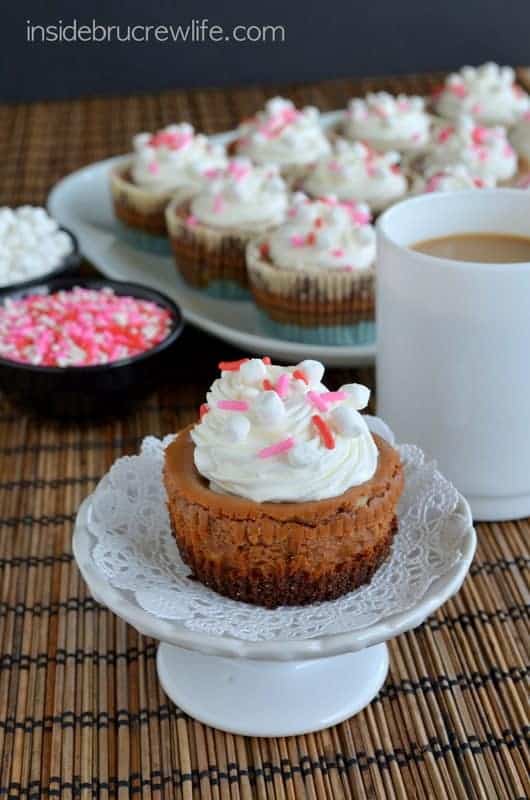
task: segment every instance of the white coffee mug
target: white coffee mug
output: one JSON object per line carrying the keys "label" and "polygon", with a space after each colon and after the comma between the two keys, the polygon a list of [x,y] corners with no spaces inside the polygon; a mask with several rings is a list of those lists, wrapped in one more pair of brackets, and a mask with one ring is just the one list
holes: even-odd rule
{"label": "white coffee mug", "polygon": [[377,410],[395,432],[398,441],[416,443],[439,464],[441,470],[469,500],[475,519],[489,520],[512,519],[530,515],[530,263],[477,263],[438,258],[410,250],[410,245],[426,239],[462,233],[492,232],[530,236],[530,191],[515,189],[497,189],[447,193],[432,193],[405,200],[385,212],[378,220],[377,301]]}

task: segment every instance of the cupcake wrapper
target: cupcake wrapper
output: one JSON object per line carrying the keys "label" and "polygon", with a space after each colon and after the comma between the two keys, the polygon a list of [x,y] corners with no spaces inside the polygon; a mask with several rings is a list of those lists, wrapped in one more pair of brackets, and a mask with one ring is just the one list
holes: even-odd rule
{"label": "cupcake wrapper", "polygon": [[169,202],[173,199],[183,202],[191,197],[188,189],[180,192],[153,192],[145,189],[133,183],[130,179],[130,162],[120,165],[111,171],[110,185],[115,215],[127,227],[145,232],[160,237],[167,236],[165,209]]}
{"label": "cupcake wrapper", "polygon": [[167,225],[177,270],[188,284],[198,289],[208,289],[216,296],[226,297],[225,284],[234,284],[244,290],[248,290],[248,284],[245,253],[247,244],[252,235],[234,230],[222,231],[200,224],[192,226],[186,221],[190,212],[189,203],[181,204],[172,201],[166,211]]}
{"label": "cupcake wrapper", "polygon": [[354,325],[324,325],[316,327],[306,327],[290,323],[281,323],[272,319],[263,311],[259,309],[259,324],[263,333],[277,338],[295,342],[314,345],[351,346],[367,346],[374,343],[376,334],[375,322],[371,321],[360,322]]}
{"label": "cupcake wrapper", "polygon": [[355,272],[344,272],[332,270],[310,271],[278,269],[260,255],[260,240],[252,240],[247,249],[247,262],[250,287],[257,306],[271,322],[282,327],[275,328],[278,335],[300,341],[319,343],[347,344],[362,343],[373,340],[373,328],[360,323],[374,322],[374,268]]}

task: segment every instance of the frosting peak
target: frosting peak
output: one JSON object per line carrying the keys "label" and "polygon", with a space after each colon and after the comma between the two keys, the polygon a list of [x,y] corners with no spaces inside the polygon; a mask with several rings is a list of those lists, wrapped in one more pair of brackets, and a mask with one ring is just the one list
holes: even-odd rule
{"label": "frosting peak", "polygon": [[254,166],[248,158],[239,157],[231,160],[224,168],[210,170],[207,174],[207,179],[201,191],[191,201],[191,213],[198,221],[217,227],[228,228],[233,226],[250,230],[260,231],[283,222],[287,208],[287,189],[276,165]]}
{"label": "frosting peak", "polygon": [[345,125],[346,134],[352,139],[360,139],[369,143],[378,150],[384,151],[397,149],[404,152],[417,151],[428,143],[430,119],[426,112],[423,97],[401,95],[395,96],[385,92],[368,93],[364,98],[355,98],[350,101],[346,114]]}
{"label": "frosting peak", "polygon": [[291,101],[280,97],[274,97],[267,102],[264,109],[248,120],[242,123],[238,130],[237,146],[238,152],[248,155],[257,163],[275,163],[284,166],[310,163],[329,151],[330,145],[320,125],[320,115],[317,108],[310,106],[298,110]]}
{"label": "frosting peak", "polygon": [[338,138],[331,155],[321,158],[312,169],[304,182],[304,189],[311,195],[316,197],[334,194],[341,200],[355,199],[366,203],[376,211],[382,210],[389,204],[405,194],[407,187],[407,182],[399,167],[400,155],[394,151],[378,153],[362,142],[351,142]]}
{"label": "frosting peak", "polygon": [[434,148],[426,156],[426,168],[443,167],[460,163],[464,164],[474,176],[491,181],[506,181],[514,175],[517,167],[516,155],[507,138],[505,127],[499,126],[488,128],[474,122],[472,118],[464,116],[454,123],[440,124],[433,133]]}
{"label": "frosting peak", "polygon": [[334,195],[311,201],[304,193],[295,193],[285,222],[273,231],[268,238],[267,247],[270,260],[280,268],[297,270],[331,270],[352,271],[371,267],[375,258],[375,231],[369,223],[371,218],[368,207],[364,204],[352,202],[340,202]]}
{"label": "frosting peak", "polygon": [[154,133],[139,133],[133,139],[133,159],[131,167],[131,175],[136,184],[150,190],[160,192],[170,192],[183,189],[195,190],[201,185],[204,171],[216,167],[220,167],[227,162],[223,147],[210,142],[206,136],[195,133],[193,126],[187,123],[181,123],[168,126]]}
{"label": "frosting peak", "polygon": [[324,366],[310,359],[290,368],[271,365],[269,359],[245,359],[241,361],[221,364],[221,377],[215,381],[207,395],[207,405],[191,434],[195,447],[195,465],[200,474],[208,480],[213,491],[237,495],[258,502],[301,502],[335,497],[371,478],[376,471],[378,455],[377,448],[364,419],[358,412],[367,405],[370,392],[360,384],[349,384],[334,392],[329,392],[322,382]]}
{"label": "frosting peak", "polygon": [[443,87],[434,97],[435,106],[438,113],[450,119],[455,119],[464,114],[472,116],[477,121],[487,125],[503,124],[511,126],[530,106],[529,97],[523,89],[515,83],[515,74],[513,68],[489,62],[478,67],[465,66],[457,73],[450,74]]}

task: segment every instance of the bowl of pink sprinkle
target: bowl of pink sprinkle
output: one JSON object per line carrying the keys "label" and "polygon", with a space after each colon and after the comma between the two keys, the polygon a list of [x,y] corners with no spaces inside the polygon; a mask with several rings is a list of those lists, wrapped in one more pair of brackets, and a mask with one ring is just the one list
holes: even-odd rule
{"label": "bowl of pink sprinkle", "polygon": [[130,405],[155,387],[162,380],[183,326],[182,313],[173,301],[157,291],[135,284],[93,279],[59,278],[21,290],[0,292],[0,388],[10,400],[45,415],[66,418],[124,413]]}

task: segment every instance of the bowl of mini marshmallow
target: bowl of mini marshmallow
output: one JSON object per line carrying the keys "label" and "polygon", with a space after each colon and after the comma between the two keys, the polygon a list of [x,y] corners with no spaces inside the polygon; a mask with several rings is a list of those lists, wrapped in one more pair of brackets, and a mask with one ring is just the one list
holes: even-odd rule
{"label": "bowl of mini marshmallow", "polygon": [[81,259],[77,239],[71,232],[61,226],[41,207],[23,205],[15,208],[0,207],[0,291],[10,289],[21,289],[50,278],[69,275],[78,269]]}

